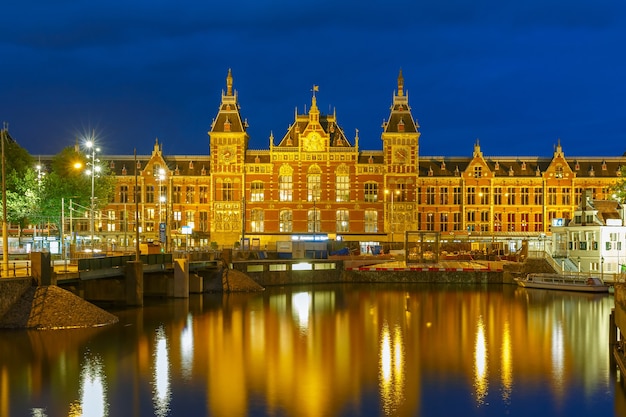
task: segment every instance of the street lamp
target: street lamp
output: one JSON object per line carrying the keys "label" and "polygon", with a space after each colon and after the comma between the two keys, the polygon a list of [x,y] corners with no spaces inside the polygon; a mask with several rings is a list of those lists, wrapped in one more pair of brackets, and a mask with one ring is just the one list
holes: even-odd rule
{"label": "street lamp", "polygon": [[85,145],[88,150],[90,150],[90,155],[88,155],[89,160],[88,165],[91,167],[86,171],[87,175],[91,175],[91,190],[90,213],[90,229],[91,249],[92,255],[94,252],[95,224],[94,214],[95,210],[95,180],[96,172],[100,172],[100,166],[95,164],[100,161],[96,159],[96,152],[100,152],[100,148],[96,147],[94,141],[90,139],[85,142]]}
{"label": "street lamp", "polygon": [[166,172],[164,168],[160,168],[157,177],[159,189],[159,200],[158,204],[159,214],[159,241],[167,246],[167,225],[163,221],[163,205],[165,205],[167,212],[167,201],[166,197],[163,193],[163,184],[166,178]]}
{"label": "street lamp", "polygon": [[[41,202],[41,187],[43,179],[45,175],[45,173],[41,164],[37,164],[39,165],[36,165],[37,175],[37,186],[38,191],[37,200],[40,205]],[[34,225],[33,240],[33,250],[37,251],[36,250],[36,243],[37,233],[38,221],[36,220]],[[43,239],[43,235],[42,233],[42,237]]]}

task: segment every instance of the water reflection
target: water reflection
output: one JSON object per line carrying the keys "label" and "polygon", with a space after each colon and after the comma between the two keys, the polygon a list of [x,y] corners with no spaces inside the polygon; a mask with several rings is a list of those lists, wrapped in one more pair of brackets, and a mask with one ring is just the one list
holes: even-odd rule
{"label": "water reflection", "polygon": [[7,417],[27,415],[72,416],[92,410],[97,415],[164,416],[168,415],[239,416],[388,416],[445,415],[486,416],[544,414],[559,416],[587,414],[619,415],[614,386],[608,366],[608,320],[613,301],[609,296],[592,296],[517,289],[511,286],[351,286],[271,288],[260,294],[203,295],[184,300],[150,301],[144,308],[119,311],[120,324],[95,331],[41,332],[10,332],[0,338],[0,412]]}
{"label": "water reflection", "polygon": [[384,323],[381,330],[380,345],[380,372],[379,381],[382,406],[385,415],[394,415],[396,411],[404,400],[404,382],[405,378],[404,359],[404,345],[401,330],[399,326],[395,326],[392,337],[388,324]]}
{"label": "water reflection", "polygon": [[108,410],[106,383],[102,361],[100,357],[87,352],[85,356],[80,378],[80,407],[72,407],[70,411],[70,416],[82,416],[105,417],[109,415]]}
{"label": "water reflection", "polygon": [[487,352],[487,345],[483,320],[479,315],[476,327],[476,335],[474,353],[474,373],[474,385],[476,392],[476,401],[479,405],[483,405],[488,392],[488,375]]}
{"label": "water reflection", "polygon": [[169,409],[171,391],[170,390],[170,366],[167,339],[162,325],[156,330],[155,339],[154,367],[153,378],[153,399],[155,415],[162,417],[168,415],[170,408]]}

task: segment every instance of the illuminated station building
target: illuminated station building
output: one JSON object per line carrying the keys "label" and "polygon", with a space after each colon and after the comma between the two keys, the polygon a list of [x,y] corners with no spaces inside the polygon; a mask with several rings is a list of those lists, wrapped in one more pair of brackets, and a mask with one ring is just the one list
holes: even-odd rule
{"label": "illuminated station building", "polygon": [[[442,240],[485,238],[496,240],[518,237],[538,242],[551,233],[551,226],[571,218],[587,192],[596,200],[611,200],[611,188],[619,179],[626,157],[566,157],[559,141],[551,157],[486,157],[477,140],[469,157],[424,156],[419,153],[420,132],[418,123],[412,112],[401,71],[398,77],[389,116],[382,126],[382,150],[360,149],[358,131],[350,138],[339,124],[336,112],[324,114],[318,109],[315,86],[308,111],[296,115],[283,137],[269,136],[269,149],[250,150],[246,119],[241,115],[237,91],[233,89],[233,76],[229,70],[220,106],[209,131],[210,155],[186,156],[164,155],[157,139],[151,155],[137,157],[141,241],[166,240],[170,248],[210,246],[214,242],[220,247],[250,245],[250,249],[275,249],[283,242],[298,240],[328,240],[346,242],[364,252],[373,247],[399,247],[407,231],[438,232]],[[133,156],[109,156],[110,166],[117,178],[115,197],[97,220],[97,231],[103,243],[132,246],[134,217],[135,161]]]}

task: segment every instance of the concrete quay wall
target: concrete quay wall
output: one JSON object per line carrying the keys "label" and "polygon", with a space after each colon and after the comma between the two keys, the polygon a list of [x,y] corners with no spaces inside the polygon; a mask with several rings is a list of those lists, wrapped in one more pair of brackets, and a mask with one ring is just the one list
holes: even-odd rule
{"label": "concrete quay wall", "polygon": [[364,268],[344,269],[342,260],[333,262],[311,262],[311,269],[305,270],[294,269],[295,263],[285,263],[285,268],[280,270],[273,270],[269,267],[272,263],[237,262],[233,263],[233,268],[245,274],[260,285],[264,287],[268,286],[331,283],[452,283],[475,284],[490,284],[513,283],[512,275],[508,271],[483,269],[469,270],[443,269],[434,268],[422,270],[410,269],[378,268],[371,270]]}

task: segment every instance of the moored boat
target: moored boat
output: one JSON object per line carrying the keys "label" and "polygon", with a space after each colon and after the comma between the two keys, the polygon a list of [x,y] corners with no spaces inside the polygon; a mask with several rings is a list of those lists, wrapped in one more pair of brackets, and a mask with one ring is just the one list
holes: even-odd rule
{"label": "moored boat", "polygon": [[544,273],[531,273],[525,277],[516,279],[519,286],[527,288],[548,289],[573,291],[588,292],[609,292],[609,287],[599,277],[589,276],[567,275]]}

